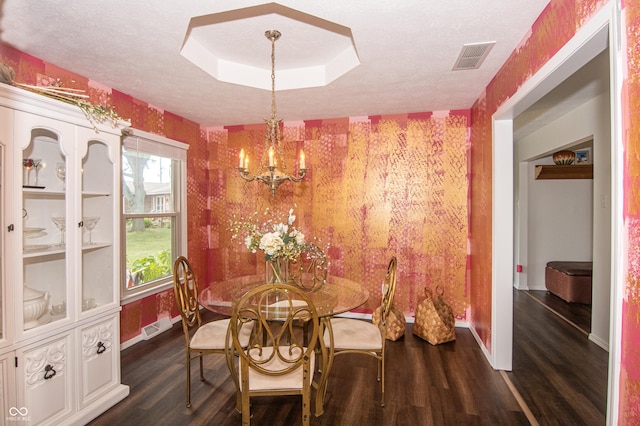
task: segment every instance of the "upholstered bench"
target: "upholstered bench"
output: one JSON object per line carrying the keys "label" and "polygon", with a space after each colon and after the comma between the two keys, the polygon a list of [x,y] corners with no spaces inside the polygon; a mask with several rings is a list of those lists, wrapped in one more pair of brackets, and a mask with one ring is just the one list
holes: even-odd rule
{"label": "upholstered bench", "polygon": [[545,287],[552,293],[566,301],[571,302],[587,304],[591,304],[592,286],[592,262],[557,261],[548,262],[545,271]]}

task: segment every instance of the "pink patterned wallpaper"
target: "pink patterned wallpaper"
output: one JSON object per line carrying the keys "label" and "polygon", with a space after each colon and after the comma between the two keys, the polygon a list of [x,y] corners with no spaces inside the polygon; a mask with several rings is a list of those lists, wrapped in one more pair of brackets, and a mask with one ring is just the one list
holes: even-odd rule
{"label": "pink patterned wallpaper", "polygon": [[473,284],[470,288],[471,320],[478,335],[489,351],[491,347],[491,291],[492,185],[492,129],[491,117],[498,107],[516,93],[517,89],[545,64],[576,32],[606,1],[552,0],[533,24],[529,33],[508,59],[473,106],[471,112],[472,119],[471,152],[470,156],[471,172],[470,184],[471,192],[470,233],[471,237],[470,280]]}
{"label": "pink patterned wallpaper", "polygon": [[284,183],[273,198],[263,183],[244,183],[236,173],[238,153],[242,146],[255,163],[260,159],[265,126],[239,126],[209,131],[219,156],[211,171],[221,178],[211,181],[210,245],[210,282],[221,278],[264,272],[264,258],[248,254],[241,242],[230,242],[231,232],[226,228],[233,215],[241,216],[255,211],[262,212],[267,208],[280,213],[278,217],[285,218],[287,209],[295,206],[296,224],[309,237],[319,238],[323,244],[329,244],[330,273],[352,279],[365,285],[371,296],[363,309],[369,313],[379,303],[381,278],[390,256],[397,255],[399,268],[395,303],[409,315],[423,296],[423,287],[442,284],[458,318],[465,318],[467,303],[466,289],[467,205],[467,175],[468,111],[447,112],[375,117],[320,120],[284,124],[284,139],[289,141],[284,156],[291,161],[303,147],[310,170],[302,184]]}
{"label": "pink patterned wallpaper", "polygon": [[[379,303],[381,280],[389,257],[397,255],[399,263],[396,304],[409,315],[423,297],[425,286],[442,285],[457,317],[465,320],[468,303],[467,275],[469,111],[449,111],[284,123],[283,138],[287,142],[285,156],[292,159],[300,148],[304,148],[310,170],[302,184],[284,184],[273,199],[263,184],[242,182],[235,169],[240,148],[244,147],[254,159],[259,158],[264,138],[265,124],[203,130],[197,124],[151,106],[144,102],[0,44],[0,58],[16,70],[16,81],[33,84],[45,78],[61,79],[63,86],[88,90],[93,102],[104,101],[115,106],[120,115],[131,120],[133,127],[188,143],[187,171],[188,239],[189,256],[201,285],[241,275],[263,273],[264,261],[231,239],[227,226],[232,216],[266,209],[285,211],[295,205],[298,226],[307,234],[329,245],[330,273],[362,282],[372,296],[362,310],[369,312]],[[121,341],[125,342],[139,335],[141,328],[164,316],[176,314],[172,290],[123,305],[121,317]]]}
{"label": "pink patterned wallpaper", "polygon": [[[314,230],[317,236],[331,243],[332,272],[372,283],[370,288],[375,292],[377,274],[388,255],[395,254],[400,257],[400,286],[397,300],[407,312],[414,307],[421,285],[445,283],[458,317],[470,320],[487,348],[491,343],[491,114],[574,35],[576,31],[606,2],[599,0],[552,0],[532,27],[530,33],[497,74],[470,112],[406,115],[306,122],[286,125],[286,139],[297,141],[293,150],[303,146],[314,163],[305,185],[282,187],[278,196],[281,209],[296,203],[301,224]],[[255,185],[244,185],[228,170],[247,135],[261,139],[262,126],[202,130],[197,124],[152,107],[146,103],[0,44],[0,59],[15,68],[18,81],[35,84],[42,75],[61,79],[69,87],[86,88],[94,100],[110,98],[122,116],[131,118],[134,127],[189,143],[188,169],[189,215],[189,250],[199,278],[207,282],[261,270],[263,263],[230,242],[225,223],[231,212],[243,211],[242,198],[251,198],[251,209],[271,205],[273,200]],[[640,6],[637,1],[622,1],[625,73],[623,110],[624,126],[624,202],[626,287],[623,301],[619,425],[640,424],[640,193],[640,124],[634,119],[640,109],[640,31]],[[138,335],[142,327],[162,316],[176,314],[171,291],[124,306],[122,314],[121,341],[126,341]],[[471,236],[469,258],[464,248],[451,253],[446,244],[466,244],[467,227]],[[414,154],[419,168],[406,167]],[[419,239],[408,238],[417,229],[421,230]],[[332,186],[333,176],[340,176],[340,184]],[[461,134],[471,128],[471,141]],[[443,148],[451,142],[457,147],[450,151]],[[414,179],[402,186],[404,178]]]}
{"label": "pink patterned wallpaper", "polygon": [[623,137],[624,157],[624,228],[626,232],[623,239],[625,256],[624,261],[626,270],[624,296],[622,302],[622,345],[621,349],[619,425],[640,425],[640,189],[640,124],[638,117],[640,110],[640,1],[623,1],[623,70],[624,74],[622,96]]}

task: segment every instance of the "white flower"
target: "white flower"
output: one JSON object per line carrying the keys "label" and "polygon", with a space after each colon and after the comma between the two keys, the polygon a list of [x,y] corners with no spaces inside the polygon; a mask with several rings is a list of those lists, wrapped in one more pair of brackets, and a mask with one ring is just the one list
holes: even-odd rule
{"label": "white flower", "polygon": [[273,225],[273,229],[274,233],[282,234],[286,234],[288,231],[288,225],[286,225],[281,223],[279,224]]}
{"label": "white flower", "polygon": [[245,244],[248,249],[251,249],[251,244],[252,246],[253,239],[251,235],[249,235],[245,237]]}
{"label": "white flower", "polygon": [[266,255],[271,256],[277,255],[284,245],[282,238],[276,233],[265,233],[262,237],[260,241],[259,248],[264,251]]}
{"label": "white flower", "polygon": [[240,232],[245,233],[244,244],[253,254],[260,250],[264,252],[266,260],[271,260],[279,258],[296,259],[307,247],[306,239],[304,234],[294,227],[293,223],[296,219],[293,208],[288,211],[287,220],[278,224],[274,219],[270,217],[268,208],[265,212],[266,219],[259,224],[255,223],[259,215],[257,212],[252,214],[245,220],[235,220],[230,221],[230,229],[232,232],[232,239],[236,239]]}

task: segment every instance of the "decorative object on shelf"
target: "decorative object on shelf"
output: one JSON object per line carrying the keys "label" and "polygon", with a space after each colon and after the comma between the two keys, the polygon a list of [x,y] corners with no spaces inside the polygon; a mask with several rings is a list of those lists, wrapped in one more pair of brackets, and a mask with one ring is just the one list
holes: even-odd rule
{"label": "decorative object on shelf", "polygon": [[63,192],[66,188],[65,184],[66,172],[66,166],[65,164],[60,162],[56,164],[56,176],[62,181],[63,187]]}
{"label": "decorative object on shelf", "polygon": [[576,159],[576,164],[590,164],[592,163],[591,154],[591,148],[582,148],[584,149],[577,150],[575,151]]}
{"label": "decorative object on shelf", "polygon": [[83,217],[83,225],[88,229],[89,233],[88,245],[93,245],[92,238],[92,231],[95,227],[100,219],[100,217]]}
{"label": "decorative object on shelf", "polygon": [[289,262],[298,259],[302,252],[311,244],[306,241],[304,234],[293,226],[296,217],[293,213],[294,209],[290,208],[286,222],[276,222],[271,216],[270,210],[266,209],[263,215],[265,219],[262,224],[258,224],[259,217],[256,211],[246,218],[234,219],[230,221],[229,229],[232,233],[232,239],[236,238],[241,234],[245,234],[244,244],[253,254],[262,249],[265,255],[266,267],[266,276],[267,282],[287,282],[289,279],[287,271]]}
{"label": "decorative object on shelf", "polygon": [[82,310],[85,311],[95,308],[97,305],[94,298],[85,298],[87,299],[83,299],[82,306]]}
{"label": "decorative object on shelf", "polygon": [[265,35],[271,42],[272,46],[271,61],[272,69],[271,76],[272,88],[271,119],[265,119],[267,127],[263,154],[257,174],[253,176],[249,177],[249,157],[242,148],[240,152],[240,159],[238,168],[241,178],[248,182],[257,181],[262,182],[268,186],[273,197],[280,184],[286,181],[300,182],[306,174],[306,165],[304,152],[300,150],[300,159],[297,177],[288,174],[281,143],[280,126],[282,120],[276,118],[275,77],[275,41],[279,39],[282,34],[276,30],[266,30]]}
{"label": "decorative object on shelf", "polygon": [[61,236],[59,246],[64,246],[65,244],[65,234],[66,222],[66,218],[62,217],[52,217],[51,219],[59,230],[61,231]]}
{"label": "decorative object on shelf", "polygon": [[42,159],[33,159],[33,166],[35,169],[35,187],[38,187],[38,182],[39,170],[42,168],[46,167],[46,163],[43,162]]}
{"label": "decorative object on shelf", "polygon": [[25,285],[23,289],[23,306],[24,328],[26,330],[34,327],[38,325],[41,319],[48,309],[49,297],[49,293],[36,290]]}
{"label": "decorative object on shelf", "polygon": [[564,150],[560,150],[562,151],[555,152],[552,157],[555,164],[558,165],[570,165],[574,163],[576,159],[576,154],[574,151]]}
{"label": "decorative object on shelf", "polygon": [[26,253],[32,253],[43,252],[53,247],[49,244],[25,244],[23,247],[23,251]]}
{"label": "decorative object on shelf", "polygon": [[[25,170],[25,174],[23,184],[23,188],[29,188],[44,189],[44,186],[38,186],[38,175],[40,166],[44,167],[44,164],[41,159],[24,158],[22,161],[23,166]],[[35,168],[35,181],[34,185],[31,185],[31,170]]]}
{"label": "decorative object on shelf", "polygon": [[62,316],[66,315],[66,304],[63,300],[61,304],[51,305],[50,310],[50,315],[55,316]]}
{"label": "decorative object on shelf", "polygon": [[0,83],[4,83],[23,88],[36,93],[77,106],[84,114],[88,121],[92,124],[95,131],[99,132],[97,125],[102,123],[109,122],[113,128],[117,128],[120,121],[124,120],[117,113],[113,106],[107,106],[99,104],[93,104],[87,100],[89,97],[83,89],[63,88],[60,79],[54,81],[48,86],[31,85],[15,82],[15,70],[6,64],[0,64]]}
{"label": "decorative object on shelf", "polygon": [[25,158],[22,160],[22,164],[25,170],[25,173],[23,183],[23,187],[29,187],[30,185],[30,178],[31,170],[33,167],[33,159],[29,158]]}
{"label": "decorative object on shelf", "polygon": [[23,231],[26,236],[31,237],[41,236],[40,234],[44,235],[46,234],[45,229],[46,228],[36,227],[27,227],[23,228]]}

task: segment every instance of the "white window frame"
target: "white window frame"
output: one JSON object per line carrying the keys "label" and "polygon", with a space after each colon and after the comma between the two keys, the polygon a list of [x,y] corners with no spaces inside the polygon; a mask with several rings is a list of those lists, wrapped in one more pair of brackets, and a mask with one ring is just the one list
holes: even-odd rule
{"label": "white window frame", "polygon": [[[172,179],[174,201],[176,210],[175,215],[175,237],[174,257],[182,255],[187,256],[187,242],[186,237],[187,233],[186,182],[186,153],[190,145],[137,129],[129,128],[122,139],[123,147],[134,149],[150,154],[174,159],[179,162]],[[123,305],[169,289],[173,286],[172,276],[167,277],[152,284],[145,285],[138,289],[131,290],[126,288],[126,219],[136,216],[135,214],[125,214],[121,205],[120,211],[121,217],[121,267],[120,300]],[[144,213],[137,216],[151,217],[155,215],[164,216],[172,215],[163,212],[161,213]],[[124,185],[121,172],[121,185]]]}
{"label": "white window frame", "polygon": [[163,213],[165,212],[166,198],[164,195],[158,195],[154,196],[154,212],[159,213]]}

